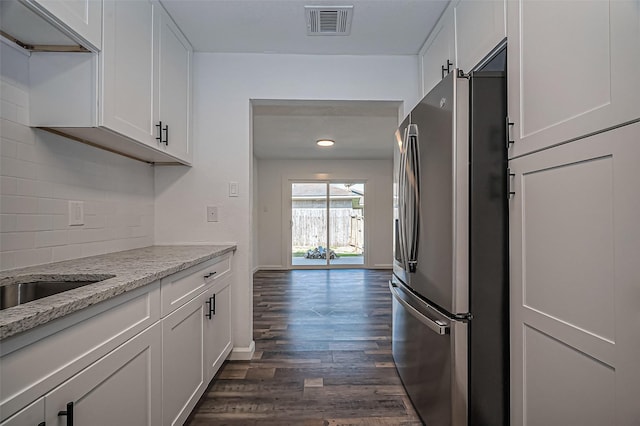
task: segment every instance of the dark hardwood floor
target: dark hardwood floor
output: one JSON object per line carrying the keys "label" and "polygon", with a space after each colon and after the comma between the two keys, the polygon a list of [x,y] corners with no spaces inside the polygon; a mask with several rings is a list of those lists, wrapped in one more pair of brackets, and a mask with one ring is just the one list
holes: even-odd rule
{"label": "dark hardwood floor", "polygon": [[254,425],[267,426],[302,425],[306,426],[345,425],[422,425],[403,388],[394,366],[391,351],[391,297],[387,285],[390,271],[354,270],[339,270],[260,271],[254,275],[254,337],[257,349],[252,361],[232,361],[226,362],[190,417],[187,425]]}

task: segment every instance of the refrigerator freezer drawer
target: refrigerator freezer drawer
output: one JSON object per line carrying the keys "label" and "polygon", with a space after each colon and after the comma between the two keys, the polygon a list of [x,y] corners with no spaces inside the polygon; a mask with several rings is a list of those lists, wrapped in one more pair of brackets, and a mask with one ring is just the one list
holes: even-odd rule
{"label": "refrigerator freezer drawer", "polygon": [[390,282],[390,288],[393,298],[393,316],[392,349],[397,370],[416,410],[425,424],[432,426],[467,425],[467,398],[468,390],[467,367],[467,324],[444,316],[412,294],[400,284]]}

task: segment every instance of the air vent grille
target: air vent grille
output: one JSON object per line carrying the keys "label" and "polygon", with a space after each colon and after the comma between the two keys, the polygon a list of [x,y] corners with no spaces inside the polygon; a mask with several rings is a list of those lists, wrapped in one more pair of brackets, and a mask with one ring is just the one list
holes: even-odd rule
{"label": "air vent grille", "polygon": [[305,12],[307,24],[307,35],[349,35],[351,30],[351,26],[353,11],[353,6],[338,6],[334,7],[320,6],[305,6]]}

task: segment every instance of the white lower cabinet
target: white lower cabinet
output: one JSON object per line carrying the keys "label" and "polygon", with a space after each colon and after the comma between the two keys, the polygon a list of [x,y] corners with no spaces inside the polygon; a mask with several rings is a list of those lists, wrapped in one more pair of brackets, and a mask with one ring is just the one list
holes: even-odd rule
{"label": "white lower cabinet", "polygon": [[[232,349],[231,301],[232,265],[233,255],[229,253],[201,263],[152,283],[2,341],[0,347],[0,426],[78,425],[105,426],[121,425],[134,426],[182,425]],[[73,423],[68,421],[72,410]]]}
{"label": "white lower cabinet", "polygon": [[160,282],[154,282],[143,287],[126,293],[28,331],[11,337],[0,342],[0,422],[18,412],[80,372],[88,368],[146,329],[160,320]]}
{"label": "white lower cabinet", "polygon": [[[163,337],[163,425],[180,425],[184,423],[215,374],[231,351],[230,291],[231,275],[227,274],[223,278],[215,280],[207,285],[204,291],[162,319]],[[195,273],[205,279],[209,269],[213,270],[218,266],[214,265],[206,270],[199,270]]]}
{"label": "white lower cabinet", "polygon": [[11,417],[0,423],[0,426],[44,426],[45,416],[45,407],[44,398],[40,398],[33,403]]}
{"label": "white lower cabinet", "polygon": [[205,352],[204,358],[205,364],[205,377],[208,383],[212,379],[232,349],[231,326],[231,294],[230,279],[226,278],[217,285],[210,291],[205,293],[205,295],[211,295],[211,313],[205,322],[204,330]]}
{"label": "white lower cabinet", "polygon": [[163,414],[163,425],[178,425],[183,424],[207,384],[203,376],[204,341],[203,343],[205,312],[204,294],[201,294],[166,317],[162,320],[163,338],[163,364],[162,379],[164,391],[162,408]]}
{"label": "white lower cabinet", "polygon": [[98,426],[129,425],[144,425],[153,426],[161,423],[161,324],[156,323],[106,356],[61,385],[45,396],[46,425],[54,425],[63,424],[72,425],[69,421],[69,410],[73,411],[73,424]]}

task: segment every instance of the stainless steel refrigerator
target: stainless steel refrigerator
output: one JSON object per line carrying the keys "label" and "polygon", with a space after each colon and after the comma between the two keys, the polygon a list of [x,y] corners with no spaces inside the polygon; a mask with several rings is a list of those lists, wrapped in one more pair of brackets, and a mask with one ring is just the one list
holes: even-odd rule
{"label": "stainless steel refrigerator", "polygon": [[415,408],[426,426],[453,425],[508,425],[509,392],[507,204],[508,200],[506,148],[507,142],[505,53],[501,52],[484,68],[466,75],[458,70],[451,72],[415,107],[396,132],[394,163],[394,264],[390,288],[393,298],[393,356],[398,372]]}

